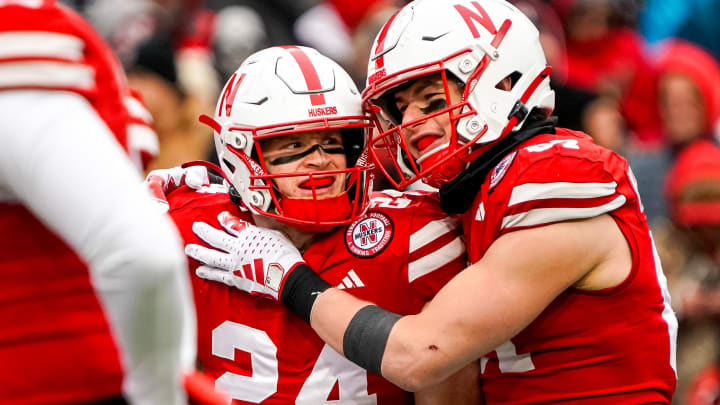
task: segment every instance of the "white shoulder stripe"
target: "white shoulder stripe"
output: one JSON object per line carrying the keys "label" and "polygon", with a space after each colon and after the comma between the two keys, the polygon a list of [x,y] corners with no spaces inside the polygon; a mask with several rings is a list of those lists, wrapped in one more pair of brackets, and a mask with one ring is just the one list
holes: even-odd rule
{"label": "white shoulder stripe", "polygon": [[556,222],[593,217],[610,212],[620,207],[625,204],[626,200],[625,196],[621,195],[612,201],[601,206],[584,208],[543,208],[530,210],[526,212],[504,217],[502,223],[502,229],[513,227],[532,226]]}
{"label": "white shoulder stripe", "polygon": [[465,246],[460,235],[452,241],[441,248],[419,259],[408,264],[408,274],[409,282],[412,282],[416,279],[432,272],[456,259],[465,253]]}
{"label": "white shoulder stripe", "polygon": [[152,116],[143,104],[137,99],[133,97],[129,96],[125,96],[123,99],[124,104],[129,111],[130,115],[145,122],[149,124],[153,122]]}
{"label": "white shoulder stripe", "polygon": [[459,226],[459,220],[451,217],[445,217],[443,219],[432,221],[427,224],[422,228],[412,234],[409,240],[409,254],[424,246],[436,239],[440,236],[447,233],[452,232]]}
{"label": "white shoulder stripe", "polygon": [[127,126],[128,147],[133,150],[138,150],[147,152],[154,156],[157,156],[159,152],[159,142],[156,133],[148,126],[136,124],[131,124]]}
{"label": "white shoulder stripe", "polygon": [[403,195],[404,193],[400,191],[392,189],[387,189],[385,190],[381,190],[382,193],[394,198],[403,197]]}
{"label": "white shoulder stripe", "polygon": [[43,4],[43,0],[0,0],[0,6],[18,5],[30,8],[40,8]]}
{"label": "white shoulder stripe", "polygon": [[63,88],[67,87],[83,89],[90,89],[94,87],[95,83],[95,72],[91,67],[83,65],[66,63],[37,61],[30,62],[16,62],[0,63],[0,87],[33,87],[37,86],[47,88]]}
{"label": "white shoulder stripe", "polygon": [[0,33],[0,58],[15,58],[30,57],[59,58],[74,61],[81,61],[83,57],[84,44],[83,40],[78,37],[72,35],[60,33],[41,31],[9,31]]}
{"label": "white shoulder stripe", "polygon": [[[671,299],[666,278],[664,274],[659,256],[653,239],[652,246],[656,275],[663,299],[663,311],[661,316],[666,323],[668,328],[668,333],[670,341],[670,364],[677,377],[677,362],[676,357],[678,326],[678,320],[671,306]],[[652,241],[652,235],[650,232],[650,237]]]}
{"label": "white shoulder stripe", "polygon": [[601,183],[582,183],[560,182],[552,183],[527,183],[514,187],[511,196],[508,206],[511,206],[525,202],[536,200],[558,198],[578,199],[602,197],[612,195],[615,191],[617,186],[617,182]]}

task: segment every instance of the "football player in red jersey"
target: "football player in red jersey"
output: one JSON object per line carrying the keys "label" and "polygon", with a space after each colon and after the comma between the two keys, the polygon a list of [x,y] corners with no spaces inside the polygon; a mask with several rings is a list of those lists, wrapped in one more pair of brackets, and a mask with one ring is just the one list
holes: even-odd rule
{"label": "football player in red jersey", "polygon": [[8,0],[0,2],[0,211],[0,380],[0,404],[183,404],[188,402],[180,386],[180,370],[193,367],[195,322],[181,241],[169,218],[157,215],[141,186],[140,166],[158,145],[146,110],[131,94],[118,61],[100,37],[77,13],[51,0]]}
{"label": "football player in red jersey", "polygon": [[[172,179],[174,169],[149,174],[149,182],[164,176],[165,187],[186,175],[186,184],[167,193],[168,209],[186,242],[194,246],[204,243],[193,231],[200,220],[219,228],[218,219],[230,229],[228,213],[247,221],[278,230],[257,238],[257,249],[272,249],[284,243],[297,247],[325,281],[365,300],[372,300],[400,314],[416,314],[446,282],[466,266],[465,250],[459,231],[459,221],[442,213],[436,196],[425,193],[376,193],[370,198],[372,183],[367,156],[369,117],[362,114],[360,94],[348,74],[334,62],[310,48],[290,46],[268,48],[248,57],[225,85],[213,117],[200,118],[213,127],[220,168],[231,189],[218,184],[204,184],[206,173],[191,181],[192,167]],[[333,404],[475,403],[479,400],[478,365],[470,365],[446,381],[414,396],[379,376],[368,372],[344,358],[320,339],[307,323],[276,301],[260,300],[233,288],[233,278],[223,280],[231,286],[192,277],[198,324],[198,359],[206,373],[239,404]],[[261,262],[238,267],[239,271],[263,271]],[[273,265],[287,262],[281,250]],[[190,270],[193,276],[200,263],[191,259]],[[207,239],[208,244],[222,244],[225,239]]]}
{"label": "football player in red jersey", "polygon": [[419,315],[400,316],[321,282],[297,254],[279,266],[266,266],[262,275],[232,271],[245,263],[278,256],[262,250],[246,250],[252,243],[246,236],[262,234],[263,230],[242,224],[241,231],[225,235],[234,262],[219,262],[204,249],[185,247],[190,256],[205,259],[210,268],[202,269],[207,278],[243,278],[234,284],[253,293],[272,297],[269,291],[279,288],[280,301],[310,320],[314,330],[334,348],[358,364],[410,390],[423,389],[450,375],[465,364],[480,359],[483,395],[487,404],[542,404],[566,401],[587,404],[670,403],[676,383],[675,362],[676,319],[671,309],[666,284],[630,169],[623,158],[592,143],[588,135],[556,127],[550,117],[554,104],[547,64],[534,26],[523,13],[503,0],[418,0],[408,4],[385,24],[373,44],[363,105],[374,115],[378,133],[371,141],[374,152],[392,154],[393,164],[384,169],[398,188],[418,179],[440,188],[440,200],[445,213],[461,213],[470,266],[447,284]]}

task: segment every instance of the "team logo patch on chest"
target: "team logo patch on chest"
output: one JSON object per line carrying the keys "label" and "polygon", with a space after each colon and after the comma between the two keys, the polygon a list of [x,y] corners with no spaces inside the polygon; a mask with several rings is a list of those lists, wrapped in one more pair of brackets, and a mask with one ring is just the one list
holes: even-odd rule
{"label": "team logo patch on chest", "polygon": [[512,164],[516,155],[517,155],[517,150],[501,160],[497,165],[492,171],[490,178],[489,190],[492,189],[500,182],[507,172],[507,171]]}
{"label": "team logo patch on chest", "polygon": [[364,217],[348,226],[346,230],[345,239],[346,246],[349,251],[356,256],[365,258],[374,256],[381,252],[391,241],[393,234],[393,225],[389,217],[382,213],[371,211]]}

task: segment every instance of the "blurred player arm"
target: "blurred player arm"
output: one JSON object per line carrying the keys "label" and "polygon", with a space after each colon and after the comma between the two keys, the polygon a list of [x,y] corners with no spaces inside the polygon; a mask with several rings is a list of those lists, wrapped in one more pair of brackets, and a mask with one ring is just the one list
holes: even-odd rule
{"label": "blurred player arm", "polygon": [[3,146],[0,150],[0,189],[4,189],[74,249],[88,266],[93,284],[100,298],[122,352],[126,376],[123,389],[127,399],[136,404],[178,404],[186,402],[180,387],[180,370],[191,368],[195,357],[194,312],[179,238],[168,217],[155,214],[149,198],[142,188],[139,174],[108,128],[85,99],[74,93],[29,90],[0,92],[0,120],[3,124]]}

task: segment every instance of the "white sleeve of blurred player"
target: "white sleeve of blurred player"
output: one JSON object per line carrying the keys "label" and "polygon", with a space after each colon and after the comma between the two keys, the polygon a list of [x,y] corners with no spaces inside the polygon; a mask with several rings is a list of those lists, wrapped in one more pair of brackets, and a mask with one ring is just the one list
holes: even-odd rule
{"label": "white sleeve of blurred player", "polygon": [[0,92],[0,194],[25,205],[45,224],[71,246],[88,265],[93,283],[100,297],[122,351],[126,375],[123,388],[126,397],[134,404],[176,404],[187,403],[180,385],[180,372],[192,368],[195,358],[195,317],[181,242],[173,225],[167,215],[157,215],[141,183],[142,179],[108,128],[85,99],[75,93],[23,90]]}

